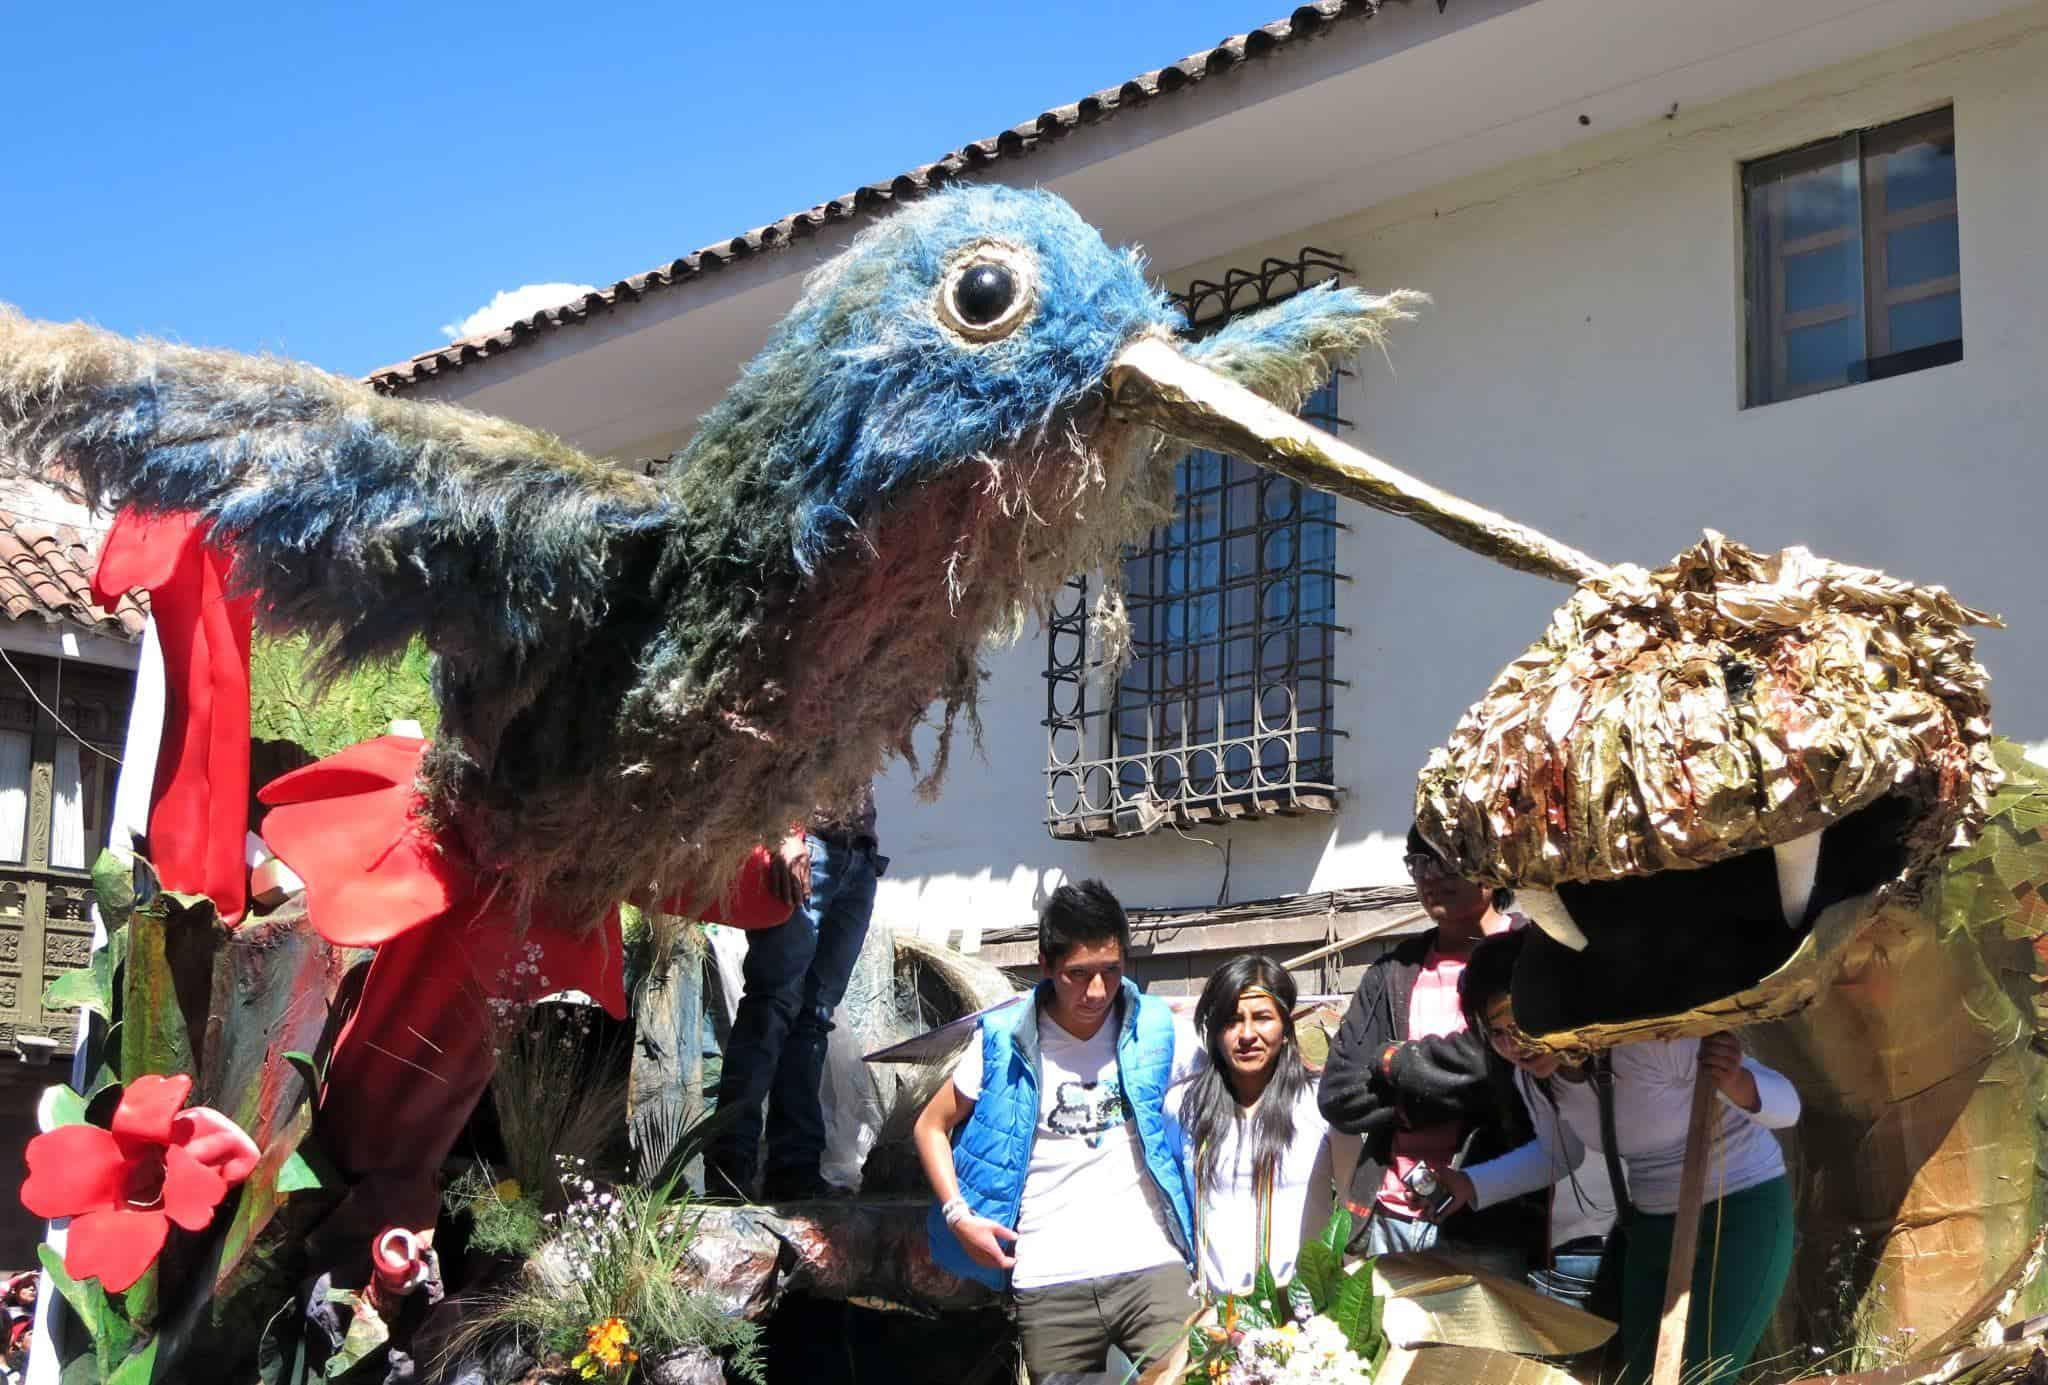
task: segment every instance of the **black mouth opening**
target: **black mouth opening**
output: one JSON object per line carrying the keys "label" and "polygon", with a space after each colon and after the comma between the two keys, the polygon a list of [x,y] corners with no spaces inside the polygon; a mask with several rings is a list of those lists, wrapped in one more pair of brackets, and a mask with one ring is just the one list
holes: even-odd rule
{"label": "black mouth opening", "polygon": [[1906,794],[1893,792],[1823,830],[1814,887],[1799,918],[1787,921],[1779,887],[1777,857],[1765,848],[1704,867],[1558,888],[1559,898],[1588,941],[1584,951],[1575,951],[1532,929],[1517,966],[1510,993],[1517,1025],[1531,1035],[1678,1013],[1749,989],[1790,958],[1821,912],[1838,901],[1867,893],[1903,872],[1919,805]]}

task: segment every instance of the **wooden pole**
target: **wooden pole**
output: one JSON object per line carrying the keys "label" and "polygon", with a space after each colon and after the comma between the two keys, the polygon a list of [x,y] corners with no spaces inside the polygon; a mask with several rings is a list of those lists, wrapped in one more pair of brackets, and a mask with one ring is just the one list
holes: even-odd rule
{"label": "wooden pole", "polygon": [[1679,1385],[1682,1376],[1701,1210],[1704,1198],[1708,1139],[1717,1088],[1704,1069],[1696,1070],[1680,1188],[1651,1385]]}
{"label": "wooden pole", "polygon": [[1389,933],[1429,917],[1425,911],[1416,911],[1369,927],[1359,933],[1338,941],[1324,945],[1282,962],[1282,970],[1291,971],[1340,953],[1358,944]]}

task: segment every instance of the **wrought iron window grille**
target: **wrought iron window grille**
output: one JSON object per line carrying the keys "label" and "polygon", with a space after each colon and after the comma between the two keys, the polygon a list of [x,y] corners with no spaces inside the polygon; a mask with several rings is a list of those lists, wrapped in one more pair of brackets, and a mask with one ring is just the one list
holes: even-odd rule
{"label": "wrought iron window grille", "polygon": [[[1332,498],[1229,456],[1196,449],[1181,461],[1174,518],[1124,554],[1124,600],[1131,624],[1130,659],[1120,671],[1105,662],[1087,575],[1075,578],[1056,600],[1048,623],[1046,821],[1053,837],[1072,840],[1143,835],[1159,828],[1334,810],[1340,791],[1334,776],[1335,690],[1347,685],[1335,676],[1336,600],[1335,540],[1340,529]],[[1346,272],[1340,256],[1309,247],[1293,260],[1269,258],[1256,270],[1230,270],[1221,281],[1194,281],[1177,300],[1197,335]],[[1337,409],[1342,372],[1307,402],[1300,414],[1326,429],[1349,428]]]}

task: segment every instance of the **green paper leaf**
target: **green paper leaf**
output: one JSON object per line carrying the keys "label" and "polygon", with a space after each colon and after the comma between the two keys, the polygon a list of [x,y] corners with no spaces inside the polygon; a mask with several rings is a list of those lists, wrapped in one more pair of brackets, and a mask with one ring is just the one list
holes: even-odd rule
{"label": "green paper leaf", "polygon": [[297,1050],[285,1051],[281,1056],[284,1061],[289,1064],[300,1074],[306,1085],[309,1097],[317,1096],[322,1078],[318,1065],[310,1054]]}
{"label": "green paper leaf", "polygon": [[98,1279],[76,1280],[66,1272],[61,1254],[46,1242],[37,1247],[38,1257],[53,1286],[77,1315],[91,1336],[101,1379],[106,1381],[116,1364],[125,1353],[132,1338],[132,1331],[127,1321],[114,1309]]}
{"label": "green paper leaf", "polygon": [[197,1067],[185,1014],[179,1000],[168,948],[169,922],[140,912],[130,920],[121,1014],[120,1072],[126,1082],[147,1074],[169,1075],[194,1073]]}
{"label": "green paper leaf", "polygon": [[126,953],[126,929],[109,925],[112,930],[107,945],[94,951],[87,967],[60,975],[47,985],[42,998],[42,1005],[47,1010],[84,1009],[110,1021],[114,1011],[114,977]]}
{"label": "green paper leaf", "polygon": [[67,1010],[85,1008],[103,1017],[109,1016],[111,1005],[102,985],[102,977],[94,973],[101,969],[91,967],[61,974],[46,986],[42,999],[43,1008],[47,1010]]}
{"label": "green paper leaf", "polygon": [[38,1257],[53,1286],[90,1330],[97,1336],[99,1323],[106,1306],[105,1294],[97,1280],[80,1281],[71,1277],[65,1267],[61,1254],[54,1246],[44,1243],[37,1246]]}
{"label": "green paper leaf", "polygon": [[275,1185],[279,1194],[327,1188],[337,1183],[337,1174],[315,1150],[309,1159],[307,1147],[303,1145],[289,1156],[280,1167]]}
{"label": "green paper leaf", "polygon": [[95,1354],[82,1352],[64,1364],[59,1373],[57,1385],[104,1385]]}
{"label": "green paper leaf", "polygon": [[154,1371],[159,1338],[151,1336],[141,1350],[127,1356],[109,1376],[106,1385],[150,1385]]}
{"label": "green paper leaf", "polygon": [[94,1071],[83,1094],[84,1100],[88,1106],[103,1092],[120,1085],[119,1077],[105,1062],[101,1062]]}
{"label": "green paper leaf", "polygon": [[111,934],[126,922],[134,907],[136,897],[134,870],[130,861],[108,849],[102,849],[91,870],[91,876],[102,923]]}
{"label": "green paper leaf", "polygon": [[325,1364],[324,1371],[329,1379],[339,1378],[388,1343],[389,1327],[364,1296],[348,1291],[330,1290],[329,1301],[350,1305],[353,1314],[341,1345]]}
{"label": "green paper leaf", "polygon": [[66,1085],[58,1085],[47,1089],[39,1107],[39,1124],[49,1129],[87,1123],[87,1099]]}

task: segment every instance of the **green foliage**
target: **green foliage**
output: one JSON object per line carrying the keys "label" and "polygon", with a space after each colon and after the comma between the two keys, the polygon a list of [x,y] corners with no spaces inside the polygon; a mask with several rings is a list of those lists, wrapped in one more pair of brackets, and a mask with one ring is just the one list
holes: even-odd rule
{"label": "green foliage", "polygon": [[443,1205],[450,1214],[470,1216],[472,1224],[469,1246],[485,1254],[523,1256],[531,1252],[541,1239],[543,1224],[540,1206],[517,1180],[494,1181],[488,1169],[480,1165],[464,1171],[444,1192]]}
{"label": "green foliage", "polygon": [[1353,1225],[1348,1210],[1339,1206],[1319,1236],[1300,1245],[1294,1277],[1287,1287],[1278,1286],[1268,1264],[1259,1265],[1249,1294],[1224,1296],[1216,1305],[1219,1326],[1198,1325],[1189,1331],[1189,1368],[1182,1378],[1191,1385],[1207,1385],[1214,1375],[1220,1378],[1237,1359],[1237,1340],[1241,1334],[1318,1316],[1334,1322],[1351,1350],[1376,1370],[1389,1347],[1382,1329],[1382,1301],[1373,1289],[1373,1261],[1368,1259],[1347,1270],[1343,1260]]}
{"label": "green foliage", "polygon": [[46,1089],[41,1115],[47,1117],[44,1128],[55,1129],[62,1126],[87,1123],[87,1100],[67,1085],[59,1085]]}
{"label": "green foliage", "polygon": [[341,1184],[340,1175],[307,1146],[302,1144],[301,1148],[294,1150],[280,1166],[275,1181],[276,1192],[283,1194],[337,1187]]}
{"label": "green foliage", "polygon": [[1327,1308],[1326,1313],[1338,1325],[1351,1349],[1363,1359],[1377,1363],[1385,1354],[1386,1344],[1381,1325],[1382,1303],[1372,1288],[1372,1261],[1366,1261],[1344,1279],[1335,1299]]}
{"label": "green foliage", "polygon": [[331,680],[325,678],[306,636],[279,639],[258,637],[251,643],[251,738],[291,741],[318,759],[355,743],[387,733],[393,720],[414,719],[430,737],[437,728],[437,710],[430,687],[431,657],[417,640],[395,660],[360,665]]}
{"label": "green foliage", "polygon": [[132,861],[108,849],[102,849],[92,868],[91,876],[102,922],[111,934],[123,924],[135,906],[137,893],[136,873]]}
{"label": "green foliage", "polygon": [[600,1046],[589,1039],[594,1013],[589,1007],[548,1004],[516,1017],[501,1036],[491,1090],[510,1173],[525,1189],[544,1189],[557,1175],[557,1160],[594,1161],[625,1140],[628,1059],[624,1040]]}
{"label": "green foliage", "polygon": [[[134,1335],[130,1321],[110,1299],[96,1277],[81,1281],[71,1277],[65,1269],[61,1253],[46,1243],[36,1248],[43,1269],[53,1286],[77,1316],[91,1338],[93,1358],[98,1368],[98,1379],[111,1385],[116,1372],[128,1358]],[[153,1345],[144,1347],[151,1356]]]}
{"label": "green foliage", "polygon": [[550,1220],[550,1232],[519,1284],[496,1300],[449,1348],[449,1360],[509,1333],[531,1346],[573,1357],[587,1349],[591,1330],[613,1317],[628,1326],[630,1347],[647,1364],[692,1347],[722,1355],[731,1372],[757,1382],[764,1380],[757,1325],[725,1314],[718,1299],[682,1286],[676,1274],[696,1233],[696,1220],[687,1191],[674,1184],[600,1191],[594,1182],[574,1176],[563,1179],[573,1196],[563,1212]]}
{"label": "green foliage", "polygon": [[167,951],[169,929],[191,926],[187,920],[171,922],[148,911],[135,912],[124,931],[127,937],[119,1018],[120,1075],[125,1083],[147,1074],[172,1075],[197,1071],[184,1011],[177,996],[174,973]]}
{"label": "green foliage", "polygon": [[48,984],[41,1001],[46,1010],[84,1009],[111,1021],[115,1008],[114,992],[115,976],[126,957],[128,934],[125,925],[133,908],[135,894],[133,865],[112,852],[103,850],[93,866],[92,876],[101,919],[109,934],[109,945],[94,952],[86,968],[62,974]]}
{"label": "green foliage", "polygon": [[1292,1316],[1291,1307],[1286,1295],[1280,1290],[1268,1265],[1262,1262],[1256,1272],[1250,1298],[1268,1322],[1278,1324],[1290,1321]]}
{"label": "green foliage", "polygon": [[1986,825],[1973,843],[1944,857],[1940,869],[1940,924],[1944,934],[1960,929],[1979,939],[2002,934],[2017,941],[2041,934],[2048,910],[2041,888],[2048,883],[2048,844],[2044,844],[2042,828],[2048,828],[2048,771],[2031,762],[2017,744],[1999,737],[1991,747],[2004,781],[1992,798]]}

